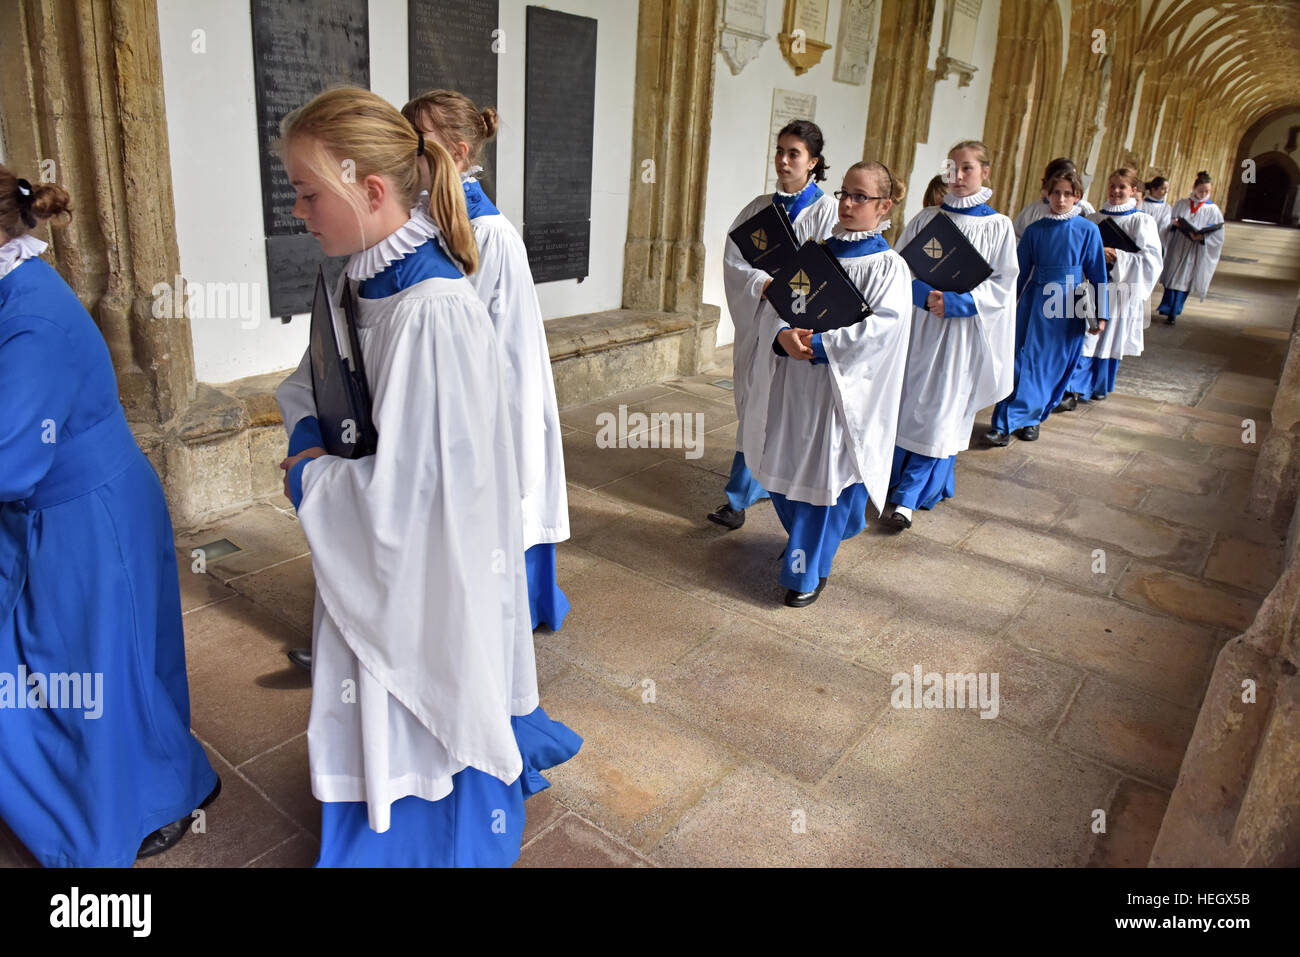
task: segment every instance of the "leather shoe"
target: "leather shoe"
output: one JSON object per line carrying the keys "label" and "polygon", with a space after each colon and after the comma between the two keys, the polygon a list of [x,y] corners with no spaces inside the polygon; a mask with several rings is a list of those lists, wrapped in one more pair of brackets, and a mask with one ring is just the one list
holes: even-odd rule
{"label": "leather shoe", "polygon": [[827,578],[820,578],[817,588],[811,592],[797,592],[791,588],[786,591],[785,604],[790,607],[805,607],[816,601],[827,583]]}
{"label": "leather shoe", "polygon": [[1010,436],[1006,433],[991,429],[984,436],[985,441],[990,445],[997,447],[1004,447],[1010,444]]}
{"label": "leather shoe", "polygon": [[1016,430],[1014,433],[1019,440],[1030,442],[1038,440],[1040,434],[1039,425],[1029,425]]}
{"label": "leather shoe", "polygon": [[1095,401],[1103,401],[1107,398],[1107,394],[1101,394],[1099,395],[1093,395],[1092,400]]}
{"label": "leather shoe", "polygon": [[1171,316],[1167,316],[1165,322],[1169,325],[1175,325],[1175,317]]}
{"label": "leather shoe", "polygon": [[708,515],[708,520],[732,530],[739,529],[745,522],[745,509],[735,510],[726,502]]}
{"label": "leather shoe", "polygon": [[[189,815],[163,826],[152,832],[144,838],[137,854],[137,860],[158,855],[176,845],[189,830],[193,817]],[[199,804],[199,809],[207,808],[220,795],[222,787],[221,779],[218,777],[216,785],[207,797]]]}
{"label": "leather shoe", "polygon": [[1059,404],[1052,409],[1052,413],[1062,413],[1076,410],[1078,402],[1077,396],[1071,393],[1067,393]]}
{"label": "leather shoe", "polygon": [[287,656],[291,663],[300,668],[309,672],[312,670],[312,650],[309,648],[298,648],[288,651]]}

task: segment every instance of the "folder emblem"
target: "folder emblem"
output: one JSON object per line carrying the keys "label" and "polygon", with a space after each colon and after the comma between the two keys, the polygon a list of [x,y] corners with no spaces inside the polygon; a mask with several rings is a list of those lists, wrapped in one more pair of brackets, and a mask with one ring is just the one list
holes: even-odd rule
{"label": "folder emblem", "polygon": [[795,295],[804,296],[808,295],[811,291],[811,283],[805,271],[801,269],[795,275],[788,284]]}
{"label": "folder emblem", "polygon": [[766,250],[768,244],[765,230],[760,228],[751,233],[750,239],[757,250],[761,251]]}
{"label": "folder emblem", "polygon": [[943,253],[943,247],[937,239],[932,238],[923,247],[925,253],[932,259],[938,259],[942,257]]}

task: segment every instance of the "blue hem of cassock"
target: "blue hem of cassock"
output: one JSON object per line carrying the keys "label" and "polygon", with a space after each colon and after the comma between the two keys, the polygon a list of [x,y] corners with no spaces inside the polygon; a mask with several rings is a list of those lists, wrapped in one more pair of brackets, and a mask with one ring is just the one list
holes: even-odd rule
{"label": "blue hem of cassock", "polygon": [[728,503],[733,510],[744,510],[758,501],[768,497],[768,493],[754,477],[748,468],[742,452],[737,451],[734,456],[728,483],[725,490]]}
{"label": "blue hem of cassock", "polygon": [[1160,314],[1176,318],[1183,310],[1188,294],[1188,290],[1181,290],[1171,289],[1166,287],[1157,311]]}
{"label": "blue hem of cassock", "polygon": [[525,550],[525,559],[531,620],[531,626],[534,630],[544,623],[554,631],[559,631],[571,607],[568,598],[556,583],[555,554],[555,543],[540,543]]}
{"label": "blue hem of cassock", "polygon": [[529,714],[510,719],[525,767],[519,777],[510,784],[470,766],[452,776],[453,791],[436,803],[410,795],[392,804],[389,829],[381,834],[370,829],[365,802],[328,802],[322,804],[321,850],[316,867],[509,867],[519,858],[525,821],[524,799],[550,786],[540,772],[565,762],[578,753],[583,740],[564,724],[551,720],[540,706]]}
{"label": "blue hem of cassock", "polygon": [[820,506],[790,499],[779,493],[771,493],[772,504],[790,538],[781,566],[780,581],[783,586],[799,592],[815,591],[820,579],[829,577],[834,557],[841,542],[858,534],[865,526],[869,497],[863,483],[856,483],[841,491],[836,504],[829,506]]}
{"label": "blue hem of cassock", "polygon": [[955,465],[956,455],[941,459],[923,455],[896,446],[892,469],[888,501],[895,505],[913,509],[930,509],[939,502],[955,496]]}
{"label": "blue hem of cassock", "polygon": [[1066,388],[1067,392],[1076,393],[1082,401],[1088,401],[1097,396],[1105,396],[1113,391],[1120,360],[1081,356]]}

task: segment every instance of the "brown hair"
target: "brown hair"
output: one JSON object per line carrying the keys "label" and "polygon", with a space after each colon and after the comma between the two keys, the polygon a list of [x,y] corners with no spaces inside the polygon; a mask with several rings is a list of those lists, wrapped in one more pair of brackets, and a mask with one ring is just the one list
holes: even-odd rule
{"label": "brown hair", "polygon": [[1082,197],[1084,193],[1084,189],[1081,180],[1073,167],[1057,171],[1044,185],[1044,190],[1050,194],[1053,190],[1053,186],[1059,181],[1065,181],[1070,185],[1075,196]]}
{"label": "brown hair", "polygon": [[1210,174],[1206,171],[1202,170],[1197,173],[1194,183],[1194,186],[1198,186],[1204,184],[1210,184],[1212,181]]}
{"label": "brown hair", "polygon": [[952,147],[948,152],[947,156],[950,161],[955,152],[968,149],[975,152],[977,160],[984,170],[981,179],[981,183],[987,184],[988,176],[988,171],[991,165],[990,156],[988,148],[983,142],[974,140],[963,140]]}
{"label": "brown hair", "polygon": [[1121,166],[1112,172],[1110,178],[1119,177],[1123,178],[1134,191],[1142,191],[1143,184],[1136,169],[1129,166]]}
{"label": "brown hair", "polygon": [[941,174],[932,178],[926,188],[923,199],[923,205],[927,207],[941,204],[948,191],[948,185]]}
{"label": "brown hair", "polygon": [[1076,171],[1076,167],[1073,161],[1067,157],[1059,157],[1050,161],[1046,166],[1041,183],[1043,190],[1049,191],[1049,183],[1056,178],[1057,174],[1067,171]]}
{"label": "brown hair", "polygon": [[875,161],[861,161],[853,164],[845,173],[860,170],[868,174],[875,174],[876,187],[884,198],[888,198],[896,205],[906,196],[906,185],[892,176],[892,172],[882,163]]}
{"label": "brown hair", "polygon": [[446,247],[467,275],[475,271],[478,264],[478,250],[469,220],[459,174],[448,152],[435,140],[424,138],[390,103],[371,91],[357,87],[339,87],[325,91],[281,120],[279,148],[282,157],[291,145],[306,150],[304,158],[326,186],[358,205],[361,201],[358,186],[346,184],[338,174],[340,158],[354,162],[356,183],[370,175],[379,175],[390,181],[406,209],[414,205],[420,193],[420,156],[427,160],[432,174],[428,212],[441,231]]}
{"label": "brown hair", "polygon": [[32,183],[20,178],[5,166],[0,166],[0,229],[11,239],[25,234],[37,226],[39,222],[60,216],[67,217],[71,210],[70,195],[63,187],[50,183]]}
{"label": "brown hair", "polygon": [[458,142],[465,142],[469,149],[468,161],[472,164],[479,158],[485,143],[496,135],[500,123],[497,111],[491,106],[480,111],[466,95],[455,91],[438,89],[426,92],[408,102],[401,110],[403,116],[417,129],[429,129],[437,132],[443,146],[449,150]]}

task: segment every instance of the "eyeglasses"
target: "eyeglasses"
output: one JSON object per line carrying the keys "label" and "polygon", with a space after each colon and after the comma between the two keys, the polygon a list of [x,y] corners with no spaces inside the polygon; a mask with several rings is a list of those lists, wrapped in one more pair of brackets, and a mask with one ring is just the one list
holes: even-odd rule
{"label": "eyeglasses", "polygon": [[883,200],[888,198],[871,196],[859,193],[849,193],[843,190],[836,190],[833,194],[837,200],[842,200],[847,199],[854,204],[861,204],[871,200]]}

